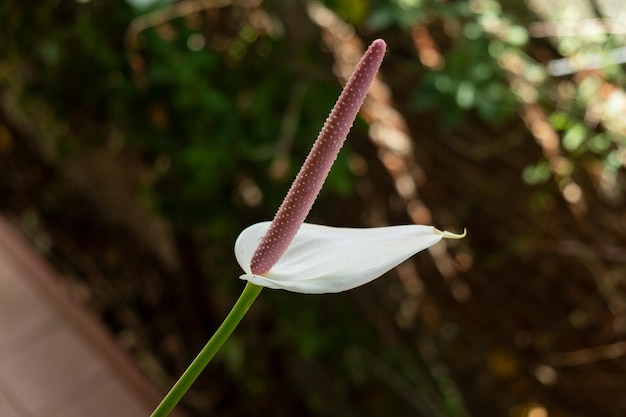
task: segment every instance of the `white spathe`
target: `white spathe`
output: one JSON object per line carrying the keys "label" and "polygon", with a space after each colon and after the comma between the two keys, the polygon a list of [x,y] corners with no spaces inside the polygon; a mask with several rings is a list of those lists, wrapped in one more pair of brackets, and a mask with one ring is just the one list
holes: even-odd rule
{"label": "white spathe", "polygon": [[441,231],[431,226],[411,225],[370,228],[338,228],[304,223],[284,254],[270,270],[262,275],[251,274],[250,263],[253,255],[261,239],[269,228],[270,222],[261,222],[248,227],[238,237],[235,244],[235,253],[237,261],[245,272],[240,278],[261,286],[301,293],[317,294],[342,292],[365,284],[379,277],[418,252],[438,243],[442,238],[460,238],[464,236]]}

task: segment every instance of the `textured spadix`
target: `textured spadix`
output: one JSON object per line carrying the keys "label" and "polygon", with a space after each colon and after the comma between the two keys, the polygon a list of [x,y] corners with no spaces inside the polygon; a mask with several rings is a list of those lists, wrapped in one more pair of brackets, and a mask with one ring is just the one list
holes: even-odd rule
{"label": "textured spadix", "polygon": [[378,39],[371,44],[358,64],[343,90],[325,123],[318,137],[265,235],[264,235],[250,260],[251,269],[256,275],[269,271],[286,250],[309,212],[345,140],[385,54],[386,45],[383,40]]}
{"label": "textured spadix", "polygon": [[416,253],[437,243],[443,238],[459,238],[465,236],[440,231],[431,226],[412,225],[357,229],[351,228],[339,228],[303,223],[286,251],[270,271],[263,274],[254,274],[250,267],[250,262],[257,245],[270,226],[269,221],[251,225],[241,233],[235,244],[235,252],[238,263],[246,273],[240,278],[265,287],[303,293],[317,294],[342,292],[365,284],[379,277]]}

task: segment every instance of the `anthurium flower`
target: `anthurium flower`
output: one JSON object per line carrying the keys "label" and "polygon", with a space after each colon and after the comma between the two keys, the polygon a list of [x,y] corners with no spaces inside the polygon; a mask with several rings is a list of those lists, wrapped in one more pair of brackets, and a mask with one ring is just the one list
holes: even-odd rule
{"label": "anthurium flower", "polygon": [[236,258],[245,273],[239,277],[259,286],[304,293],[329,293],[345,291],[372,281],[416,253],[437,243],[443,238],[459,238],[463,236],[440,231],[431,226],[413,225],[366,229],[335,228],[303,223],[319,192],[337,155],[345,140],[385,54],[386,43],[379,39],[372,43],[358,64],[327,119],[318,137],[272,222],[258,223],[247,228],[239,236],[235,245]]}
{"label": "anthurium flower", "polygon": [[150,417],[166,417],[173,409],[234,330],[264,286],[272,288],[304,293],[328,293],[345,291],[367,283],[385,273],[417,252],[437,243],[443,238],[460,238],[464,236],[440,231],[431,226],[412,225],[365,229],[337,228],[303,223],[319,192],[364,100],[370,85],[381,64],[386,48],[385,42],[379,39],[370,45],[340,95],[311,150],[272,222],[257,223],[242,231],[235,244],[236,258],[245,272],[241,278],[249,281],[231,311],[212,337],[157,407]]}
{"label": "anthurium flower", "polygon": [[282,289],[294,292],[314,294],[342,292],[365,284],[379,277],[416,253],[437,243],[443,238],[459,238],[463,236],[440,231],[431,226],[410,225],[370,228],[337,228],[306,223],[302,224],[294,239],[276,264],[267,272],[261,275],[253,274],[250,267],[250,262],[258,244],[269,228],[271,222],[262,222],[250,226],[241,233],[235,244],[235,252],[237,260],[246,273],[239,277],[257,285],[275,289]]}

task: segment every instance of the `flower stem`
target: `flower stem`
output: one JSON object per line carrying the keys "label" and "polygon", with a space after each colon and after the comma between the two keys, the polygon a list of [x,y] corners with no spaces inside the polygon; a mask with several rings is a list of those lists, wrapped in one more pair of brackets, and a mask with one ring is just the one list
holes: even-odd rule
{"label": "flower stem", "polygon": [[263,288],[248,282],[241,295],[221,325],[175,384],[157,407],[151,415],[151,417],[164,417],[168,416],[193,383],[230,336]]}

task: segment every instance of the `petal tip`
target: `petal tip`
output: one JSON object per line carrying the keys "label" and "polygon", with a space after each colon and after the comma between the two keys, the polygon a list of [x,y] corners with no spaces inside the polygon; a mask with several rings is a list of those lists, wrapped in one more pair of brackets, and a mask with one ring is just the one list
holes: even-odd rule
{"label": "petal tip", "polygon": [[435,231],[441,234],[442,234],[442,238],[450,239],[454,239],[456,240],[464,238],[467,234],[467,231],[464,227],[463,233],[459,234],[446,231],[441,231],[435,228]]}

